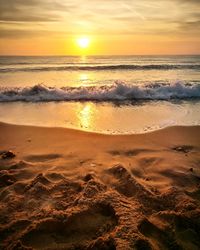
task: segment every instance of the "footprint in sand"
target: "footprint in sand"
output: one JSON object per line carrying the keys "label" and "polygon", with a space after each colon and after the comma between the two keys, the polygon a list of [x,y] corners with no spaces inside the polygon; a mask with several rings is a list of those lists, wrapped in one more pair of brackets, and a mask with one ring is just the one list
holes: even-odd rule
{"label": "footprint in sand", "polygon": [[140,195],[151,195],[151,193],[147,190],[140,184],[137,181],[127,170],[126,168],[121,165],[116,165],[110,168],[111,169],[106,170],[106,173],[111,175],[114,177],[114,181],[112,185],[113,185],[116,190],[120,193],[128,197]]}
{"label": "footprint in sand", "polygon": [[44,162],[56,159],[62,157],[62,155],[58,154],[39,154],[37,155],[30,155],[25,158],[25,160],[29,161],[30,162]]}
{"label": "footprint in sand", "polygon": [[172,147],[171,149],[177,152],[186,154],[190,152],[194,149],[194,147],[190,145],[180,145],[178,146]]}
{"label": "footprint in sand", "polygon": [[[198,221],[195,213],[189,215],[188,213],[182,214],[174,212],[169,211],[165,211],[162,215],[162,213],[157,214],[156,217],[157,225],[154,224],[146,218],[145,218],[139,223],[138,228],[141,233],[150,240],[151,244],[153,245],[153,249],[170,249],[175,250],[188,249],[200,249],[199,236],[199,230]],[[173,233],[171,233],[167,225],[170,225],[170,228],[173,229]],[[163,227],[159,227],[160,224]]]}
{"label": "footprint in sand", "polygon": [[140,223],[138,226],[139,231],[150,240],[153,246],[153,249],[165,249],[180,250],[182,249],[178,243],[177,243],[175,238],[166,231],[162,230],[158,227],[149,221],[148,219],[144,218]]}
{"label": "footprint in sand", "polygon": [[121,156],[130,157],[135,156],[141,153],[148,152],[152,152],[152,150],[146,149],[131,149],[129,150],[114,150],[108,151],[108,153],[114,156]]}
{"label": "footprint in sand", "polygon": [[16,179],[14,175],[13,174],[9,174],[11,173],[7,170],[1,170],[0,173],[0,188],[5,187],[11,185],[15,182],[16,182]]}
{"label": "footprint in sand", "polygon": [[[117,218],[114,211],[111,206],[100,204],[98,206],[92,207],[87,210],[77,212],[61,220],[53,218],[46,219],[39,222],[34,227],[31,227],[29,232],[24,235],[21,240],[24,245],[30,247],[37,249],[71,249],[77,245],[77,242],[79,242],[79,248],[75,249],[81,249],[87,245],[93,243],[98,238],[113,230],[117,223]],[[114,248],[108,248],[111,249],[116,249]]]}

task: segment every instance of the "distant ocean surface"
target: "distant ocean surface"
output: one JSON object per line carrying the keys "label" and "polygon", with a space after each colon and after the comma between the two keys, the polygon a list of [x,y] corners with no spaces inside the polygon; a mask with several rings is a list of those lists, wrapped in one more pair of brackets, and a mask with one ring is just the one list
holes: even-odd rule
{"label": "distant ocean surface", "polygon": [[36,125],[69,127],[96,132],[111,133],[137,133],[154,130],[170,125],[195,125],[200,124],[200,56],[100,56],[78,57],[66,56],[22,57],[13,56],[9,57],[1,56],[0,61],[0,121],[22,124]]}

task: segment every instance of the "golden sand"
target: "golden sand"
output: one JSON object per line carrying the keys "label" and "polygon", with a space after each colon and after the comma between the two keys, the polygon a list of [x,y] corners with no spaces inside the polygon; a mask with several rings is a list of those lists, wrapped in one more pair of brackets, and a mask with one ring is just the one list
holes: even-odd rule
{"label": "golden sand", "polygon": [[[107,135],[83,132],[69,129],[55,128],[46,128],[11,125],[0,123],[0,249],[7,249],[138,249],[200,249],[200,202],[200,127],[171,127],[151,133],[136,135]],[[6,155],[9,150],[14,153],[14,157]]]}

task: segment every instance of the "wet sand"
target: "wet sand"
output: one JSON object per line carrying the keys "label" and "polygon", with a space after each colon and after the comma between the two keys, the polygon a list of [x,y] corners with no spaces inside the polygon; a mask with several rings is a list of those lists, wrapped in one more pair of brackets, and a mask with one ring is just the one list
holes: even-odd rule
{"label": "wet sand", "polygon": [[0,249],[133,249],[189,249],[200,249],[200,130],[200,126],[186,127],[171,127],[151,133],[136,135],[107,135],[91,133],[61,128],[46,128],[11,125],[0,123]]}

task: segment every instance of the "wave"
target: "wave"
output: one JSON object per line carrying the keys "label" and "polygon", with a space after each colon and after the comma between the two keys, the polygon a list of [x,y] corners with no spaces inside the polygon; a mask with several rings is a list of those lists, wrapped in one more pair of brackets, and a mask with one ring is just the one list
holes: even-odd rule
{"label": "wave", "polygon": [[195,98],[200,99],[200,84],[182,83],[178,82],[173,84],[150,84],[141,86],[139,85],[129,85],[122,82],[117,82],[112,85],[97,86],[65,87],[58,88],[54,87],[50,87],[43,85],[39,84],[32,87],[16,88],[0,88],[0,102],[13,102],[17,101],[32,102],[65,101],[105,101],[113,101],[154,100],[159,100],[186,99]]}
{"label": "wave", "polygon": [[17,68],[19,67],[0,68],[0,72],[7,72],[28,71],[60,71],[79,70],[129,70],[163,70],[184,69],[189,69],[200,70],[200,65],[198,64],[157,64],[137,65],[132,65],[134,64],[127,65],[122,64],[118,65],[77,65],[57,66],[49,66],[29,67],[25,67]]}

